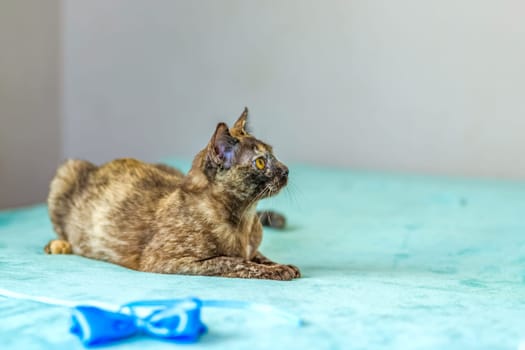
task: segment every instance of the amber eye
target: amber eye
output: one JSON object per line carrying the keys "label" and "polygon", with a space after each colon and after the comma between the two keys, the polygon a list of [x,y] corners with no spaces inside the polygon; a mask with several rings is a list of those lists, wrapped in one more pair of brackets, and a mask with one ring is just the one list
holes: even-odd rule
{"label": "amber eye", "polygon": [[257,169],[262,170],[264,169],[266,165],[266,161],[262,158],[257,158],[255,161],[255,165]]}

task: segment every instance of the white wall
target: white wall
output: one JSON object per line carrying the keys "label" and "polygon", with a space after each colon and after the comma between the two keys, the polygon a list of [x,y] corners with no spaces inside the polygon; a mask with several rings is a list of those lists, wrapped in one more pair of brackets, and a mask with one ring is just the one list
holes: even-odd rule
{"label": "white wall", "polygon": [[119,156],[130,155],[150,160],[169,155],[191,155],[203,146],[218,120],[233,121],[245,104],[252,109],[252,123],[257,135],[273,143],[281,158],[364,168],[484,176],[525,177],[525,165],[520,152],[525,149],[525,2],[518,0],[462,0],[423,1],[419,0],[277,1],[215,0],[183,1],[96,0],[92,1],[66,1],[65,22],[65,151],[67,155],[102,161]]}
{"label": "white wall", "polygon": [[61,140],[59,110],[59,91],[60,75],[59,70],[60,0],[1,0],[0,5],[0,208],[19,206],[41,201],[46,198],[49,182],[59,162],[61,151]]}
{"label": "white wall", "polygon": [[255,134],[275,145],[278,155],[285,161],[303,161],[375,169],[468,175],[525,178],[525,162],[521,159],[525,144],[525,48],[525,2],[518,0],[448,0],[436,1],[414,0],[381,1],[375,0],[321,1],[291,0],[186,0],[82,0],[4,0],[0,2],[0,207],[21,205],[43,200],[54,169],[63,156],[84,158],[99,162],[120,156],[133,156],[149,160],[175,155],[191,156],[205,144],[217,121],[233,121],[245,105],[250,106]]}

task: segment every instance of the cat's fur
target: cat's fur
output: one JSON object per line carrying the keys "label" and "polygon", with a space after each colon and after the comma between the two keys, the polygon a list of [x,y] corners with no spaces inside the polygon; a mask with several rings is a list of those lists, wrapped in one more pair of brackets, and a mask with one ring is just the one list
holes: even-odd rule
{"label": "cat's fur", "polygon": [[[274,157],[271,147],[248,133],[245,128],[247,113],[246,109],[232,128],[220,123],[208,144],[195,158],[187,176],[168,166],[148,164],[132,159],[118,159],[99,167],[85,161],[70,160],[60,167],[50,186],[48,201],[50,217],[59,240],[52,240],[44,249],[51,254],[72,253],[121,265],[135,270],[164,273],[286,280],[300,277],[298,267],[274,263],[257,251],[262,238],[262,225],[255,211],[258,200],[275,194],[287,184],[288,168]],[[267,163],[263,170],[258,170],[255,161],[261,157]]]}

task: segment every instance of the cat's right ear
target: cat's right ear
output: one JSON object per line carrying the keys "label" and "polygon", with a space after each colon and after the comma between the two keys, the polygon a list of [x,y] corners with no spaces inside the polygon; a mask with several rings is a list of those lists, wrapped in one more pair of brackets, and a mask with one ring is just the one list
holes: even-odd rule
{"label": "cat's right ear", "polygon": [[232,166],[235,155],[237,148],[238,140],[232,136],[229,131],[228,126],[224,123],[219,123],[211,139],[208,149],[208,158],[212,160],[216,165],[221,167],[225,169],[229,169]]}
{"label": "cat's right ear", "polygon": [[246,126],[248,115],[248,109],[249,108],[245,107],[241,115],[235,123],[232,129],[235,135],[236,134],[245,135],[249,132],[246,131]]}

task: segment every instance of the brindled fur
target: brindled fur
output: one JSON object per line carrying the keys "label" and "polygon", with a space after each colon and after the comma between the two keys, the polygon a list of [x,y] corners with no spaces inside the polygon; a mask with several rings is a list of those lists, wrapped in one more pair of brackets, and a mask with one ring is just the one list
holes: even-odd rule
{"label": "brindled fur", "polygon": [[208,144],[195,158],[187,176],[166,165],[147,164],[133,159],[118,159],[99,167],[83,160],[69,160],[59,168],[51,183],[48,203],[51,220],[59,239],[51,241],[44,250],[49,253],[72,253],[121,265],[136,270],[161,273],[289,280],[301,276],[296,266],[273,263],[257,250],[262,238],[262,225],[255,211],[258,200],[275,194],[287,184],[288,168],[276,159],[270,146],[250,135],[245,129],[247,114],[246,109],[231,129],[221,122]]}

